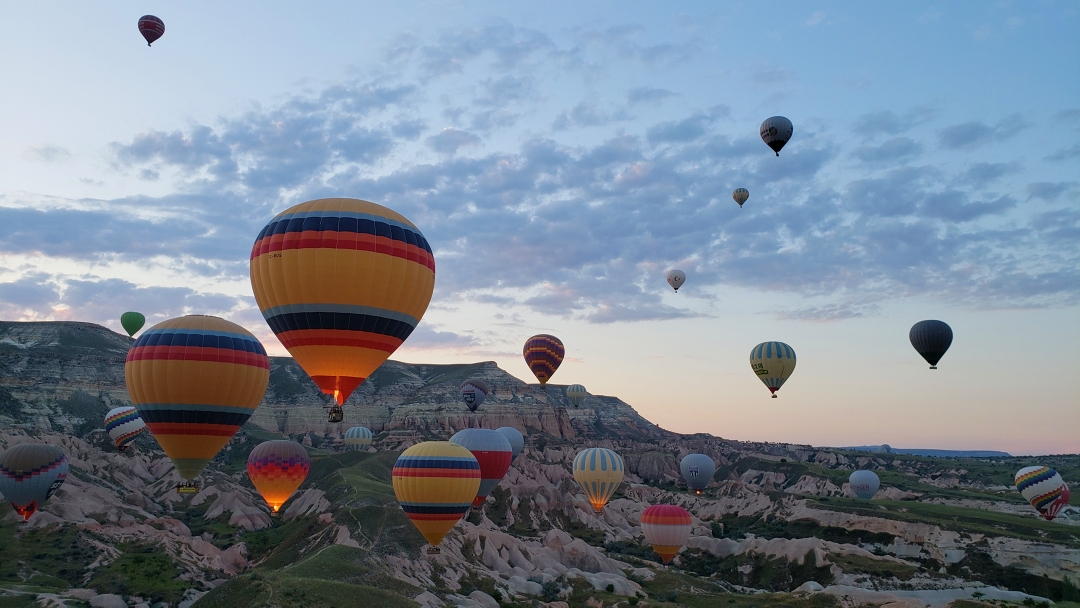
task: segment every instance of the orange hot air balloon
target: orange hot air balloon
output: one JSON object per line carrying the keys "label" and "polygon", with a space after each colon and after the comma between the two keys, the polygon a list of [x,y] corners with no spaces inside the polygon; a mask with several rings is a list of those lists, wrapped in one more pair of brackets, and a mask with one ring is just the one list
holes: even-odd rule
{"label": "orange hot air balloon", "polygon": [[425,313],[433,292],[435,277],[434,258],[429,244],[417,228],[403,216],[381,205],[356,199],[336,198],[304,202],[281,213],[268,223],[257,237],[250,256],[250,276],[255,298],[266,321],[288,351],[325,394],[333,395],[340,407],[354,390],[406,340]]}
{"label": "orange hot air balloon", "polygon": [[251,416],[263,398],[269,379],[269,360],[261,343],[245,329],[231,322],[213,316],[191,315],[163,321],[142,334],[128,352],[125,364],[125,380],[133,404],[149,430],[185,480],[193,479]]}
{"label": "orange hot air balloon", "polygon": [[479,462],[467,448],[446,441],[429,441],[417,444],[404,451],[395,463],[392,472],[393,489],[401,507],[420,532],[433,547],[437,545],[469,509],[480,488],[481,474]]}
{"label": "orange hot air balloon", "polygon": [[257,445],[249,455],[247,462],[247,472],[254,486],[275,513],[295,492],[306,478],[310,469],[310,459],[305,448],[296,442],[288,440],[270,440]]}

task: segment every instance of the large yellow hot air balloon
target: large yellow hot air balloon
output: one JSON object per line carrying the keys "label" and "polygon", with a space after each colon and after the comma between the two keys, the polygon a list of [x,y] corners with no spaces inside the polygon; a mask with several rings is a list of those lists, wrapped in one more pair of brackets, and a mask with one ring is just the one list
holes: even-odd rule
{"label": "large yellow hot air balloon", "polygon": [[393,488],[400,505],[408,517],[433,547],[437,546],[446,535],[469,509],[479,490],[481,482],[480,463],[467,448],[446,441],[429,441],[417,444],[404,451],[395,463],[392,472]]}
{"label": "large yellow hot air balloon", "polygon": [[588,448],[578,453],[573,462],[573,474],[596,513],[600,512],[623,479],[625,468],[623,460],[618,454],[611,450],[604,448]]}
{"label": "large yellow hot air balloon", "polygon": [[356,199],[334,198],[315,200],[299,204],[277,215],[260,233],[251,251],[250,276],[255,298],[266,321],[288,351],[324,393],[335,396],[338,406],[403,343],[419,322],[427,308],[433,292],[435,277],[434,258],[429,244],[417,228],[403,216],[381,205]]}
{"label": "large yellow hot air balloon", "polygon": [[163,321],[142,334],[128,352],[125,365],[125,379],[132,402],[149,430],[185,480],[193,479],[243,425],[259,405],[267,388],[269,376],[269,360],[261,343],[245,329],[231,322],[212,316],[192,315]]}

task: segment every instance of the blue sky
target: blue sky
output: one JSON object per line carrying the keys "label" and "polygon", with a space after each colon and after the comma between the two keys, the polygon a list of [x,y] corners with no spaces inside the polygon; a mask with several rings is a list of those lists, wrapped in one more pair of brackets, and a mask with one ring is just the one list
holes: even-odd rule
{"label": "blue sky", "polygon": [[[849,4],[845,3],[587,3],[288,3],[114,2],[106,6],[10,4],[0,9],[0,318],[92,320],[119,329],[119,312],[142,309],[152,321],[188,313],[221,314],[250,328],[274,351],[282,353],[254,305],[246,270],[251,241],[268,219],[291,204],[323,196],[350,196],[384,203],[411,218],[434,246],[438,271],[435,297],[424,322],[395,358],[428,362],[497,361],[517,377],[531,379],[519,353],[524,338],[543,330],[563,337],[569,357],[552,382],[584,384],[592,393],[618,395],[665,428],[734,438],[837,445],[887,443],[900,447],[995,448],[1021,453],[1080,452],[1080,381],[1074,365],[1080,353],[1080,79],[1079,7],[1070,2]],[[764,340],[784,340],[799,353],[798,369],[775,401],[750,371],[746,354]],[[937,317],[951,323],[957,338],[939,370],[930,373],[906,341],[911,323]],[[777,113],[794,121],[795,137],[777,159],[756,135],[761,120]],[[151,48],[142,43],[134,23],[148,9],[166,21],[166,35]],[[687,271],[686,287],[674,295],[662,278],[671,266]],[[742,210],[729,197],[736,186],[752,193]]]}

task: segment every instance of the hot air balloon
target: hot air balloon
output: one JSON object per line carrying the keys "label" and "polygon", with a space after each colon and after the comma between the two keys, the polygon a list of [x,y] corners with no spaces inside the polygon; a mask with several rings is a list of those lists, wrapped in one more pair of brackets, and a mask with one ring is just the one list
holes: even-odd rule
{"label": "hot air balloon", "polygon": [[403,216],[381,205],[356,199],[334,198],[315,200],[296,205],[277,215],[260,232],[251,251],[250,276],[255,298],[266,321],[281,342],[324,393],[335,397],[336,405],[331,410],[331,421],[341,421],[341,407],[355,389],[407,339],[425,313],[433,292],[435,277],[434,258],[429,244],[416,227]]}
{"label": "hot air balloon", "polygon": [[105,429],[120,451],[125,451],[126,447],[134,441],[136,437],[144,431],[146,427],[136,408],[129,406],[121,406],[110,410],[105,417],[104,423]]}
{"label": "hot air balloon", "polygon": [[564,345],[560,339],[554,336],[545,334],[539,334],[528,339],[524,346],[523,355],[527,364],[542,386],[545,385],[558,368],[565,355]]}
{"label": "hot air balloon", "polygon": [[506,437],[501,433],[495,430],[479,428],[468,428],[460,431],[451,437],[450,442],[468,449],[480,464],[481,482],[471,505],[476,506],[482,505],[489,494],[499,483],[508,471],[513,457],[512,447]]}
{"label": "hot air balloon", "polygon": [[605,448],[588,448],[576,454],[573,464],[573,474],[596,513],[600,513],[624,477],[625,466],[622,458],[613,451]]}
{"label": "hot air balloon", "polygon": [[690,513],[681,506],[673,505],[652,505],[645,509],[640,517],[640,524],[646,540],[661,558],[664,564],[668,564],[688,540],[690,536],[692,524]]}
{"label": "hot air balloon", "polygon": [[122,326],[129,335],[129,337],[133,336],[145,325],[145,317],[143,314],[136,312],[126,312],[121,315],[120,321]]}
{"label": "hot air balloon", "polygon": [[950,346],[953,338],[952,330],[946,323],[936,320],[924,320],[913,325],[909,332],[909,340],[918,353],[930,364],[930,369],[937,369],[937,363],[944,355]]}
{"label": "hot air balloon", "polygon": [[349,450],[365,450],[372,442],[373,435],[371,430],[362,426],[356,426],[347,430],[344,436],[344,443]]}
{"label": "hot air balloon", "polygon": [[0,492],[19,515],[28,520],[63,483],[69,470],[69,465],[65,455],[59,448],[44,444],[24,443],[10,447],[0,455]]}
{"label": "hot air balloon", "polygon": [[584,386],[580,384],[574,384],[567,387],[566,392],[567,397],[575,407],[579,407],[584,401],[588,394]]}
{"label": "hot air balloon", "polygon": [[485,381],[474,378],[470,378],[461,384],[460,389],[461,398],[470,410],[474,412],[481,406],[486,399],[487,395],[491,393],[491,388]]}
{"label": "hot air balloon", "polygon": [[677,292],[680,287],[682,286],[685,281],[686,276],[683,271],[676,269],[672,269],[667,272],[666,279],[670,286]]}
{"label": "hot air balloon", "polygon": [[249,418],[263,398],[269,379],[269,360],[261,343],[245,329],[231,322],[212,316],[192,315],[162,321],[143,333],[135,342],[127,354],[125,365],[125,380],[132,401],[146,425],[186,483],[180,486],[181,491],[190,492],[197,489],[192,481]]}
{"label": "hot air balloon", "polygon": [[859,499],[871,500],[880,488],[880,479],[873,471],[865,470],[856,470],[851,473],[849,477],[849,484],[852,491]]}
{"label": "hot air balloon", "polygon": [[680,462],[680,471],[689,488],[694,491],[696,495],[701,495],[704,488],[710,483],[715,472],[715,462],[707,455],[694,453],[686,455]]}
{"label": "hot air balloon", "polygon": [[163,21],[159,18],[153,15],[143,15],[138,22],[138,30],[147,42],[149,47],[155,41],[163,36],[165,29]]}
{"label": "hot air balloon", "polygon": [[732,197],[738,204],[740,209],[749,197],[749,191],[744,188],[738,188],[733,191]]}
{"label": "hot air balloon", "polygon": [[1060,475],[1053,469],[1043,466],[1032,466],[1023,468],[1016,473],[1015,478],[1016,487],[1024,497],[1046,520],[1051,521],[1057,516],[1062,508],[1069,504],[1070,496],[1069,489]]}
{"label": "hot air balloon", "polygon": [[774,116],[765,120],[760,127],[760,135],[763,141],[779,156],[779,152],[791,138],[793,134],[793,126],[790,120],[782,116]]}
{"label": "hot air balloon", "polygon": [[396,462],[392,471],[393,488],[400,505],[409,518],[434,549],[428,552],[437,552],[437,546],[448,532],[469,509],[478,491],[481,480],[480,464],[468,449],[454,443],[429,441],[417,444],[404,451]]}
{"label": "hot air balloon", "polygon": [[275,513],[295,492],[306,478],[310,469],[310,459],[305,448],[297,442],[289,440],[270,440],[260,444],[251,451],[247,460],[247,473],[256,489]]}
{"label": "hot air balloon", "polygon": [[785,343],[772,341],[761,343],[753,348],[750,355],[750,361],[754,372],[769,389],[773,398],[777,398],[776,393],[791,374],[796,364],[796,355],[792,348]]}
{"label": "hot air balloon", "polygon": [[521,432],[512,427],[501,427],[495,430],[503,435],[508,441],[512,449],[512,458],[516,459],[523,449],[524,445],[524,438]]}

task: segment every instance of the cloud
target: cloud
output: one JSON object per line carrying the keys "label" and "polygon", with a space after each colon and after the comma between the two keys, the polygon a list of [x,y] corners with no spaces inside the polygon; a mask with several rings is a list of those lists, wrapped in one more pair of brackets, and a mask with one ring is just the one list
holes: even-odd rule
{"label": "cloud", "polygon": [[1062,194],[1068,190],[1077,186],[1077,182],[1038,182],[1036,183],[1029,183],[1027,186],[1028,199],[1041,199],[1050,202],[1056,201]]}
{"label": "cloud", "polygon": [[907,137],[894,137],[877,146],[862,146],[855,149],[852,153],[859,159],[868,163],[893,163],[911,160],[921,155],[923,148],[921,144]]}
{"label": "cloud", "polygon": [[22,156],[25,159],[38,162],[51,163],[61,162],[70,159],[72,155],[67,149],[53,145],[45,145],[41,146],[28,146],[24,151]]}
{"label": "cloud", "polygon": [[559,131],[589,127],[603,126],[612,122],[629,120],[631,118],[624,110],[617,108],[606,110],[599,108],[597,104],[589,100],[577,103],[573,108],[563,111],[558,115],[553,123],[552,128]]}
{"label": "cloud", "polygon": [[915,127],[930,121],[936,116],[937,111],[928,107],[916,107],[902,114],[898,114],[890,110],[885,110],[864,114],[857,118],[853,126],[855,132],[868,137],[874,137],[878,135],[900,135]]}
{"label": "cloud", "polygon": [[1054,162],[1058,162],[1080,157],[1080,144],[1076,144],[1066,148],[1061,148],[1055,151],[1053,154],[1046,156],[1043,160]]}
{"label": "cloud", "polygon": [[793,83],[797,81],[797,76],[794,71],[786,67],[778,66],[765,62],[757,62],[752,68],[746,79],[757,89],[782,86]]}
{"label": "cloud", "polygon": [[665,100],[678,94],[666,89],[648,86],[643,86],[632,89],[627,92],[627,100],[629,105],[647,104],[658,105]]}
{"label": "cloud", "polygon": [[806,20],[806,25],[812,27],[817,25],[823,22],[827,14],[823,11],[816,11]]}
{"label": "cloud", "polygon": [[1000,120],[997,125],[992,127],[982,122],[972,121],[947,127],[939,131],[939,145],[945,149],[972,149],[993,142],[1006,140],[1031,126],[1018,114],[1014,114]]}
{"label": "cloud", "polygon": [[636,24],[626,24],[611,27],[605,30],[582,32],[581,37],[586,44],[597,43],[604,47],[615,51],[621,58],[640,62],[651,67],[669,67],[687,62],[700,52],[699,45],[694,41],[679,44],[665,43],[650,45],[641,44],[636,40],[646,31],[643,26]]}
{"label": "cloud", "polygon": [[477,136],[469,132],[452,128],[445,128],[439,133],[428,138],[426,141],[429,147],[441,154],[454,156],[460,148],[478,146],[482,140]]}
{"label": "cloud", "polygon": [[983,188],[987,187],[998,180],[1002,177],[1009,174],[1014,174],[1020,170],[1020,166],[1015,163],[992,163],[980,162],[972,165],[965,171],[958,176],[958,182],[977,188]]}

